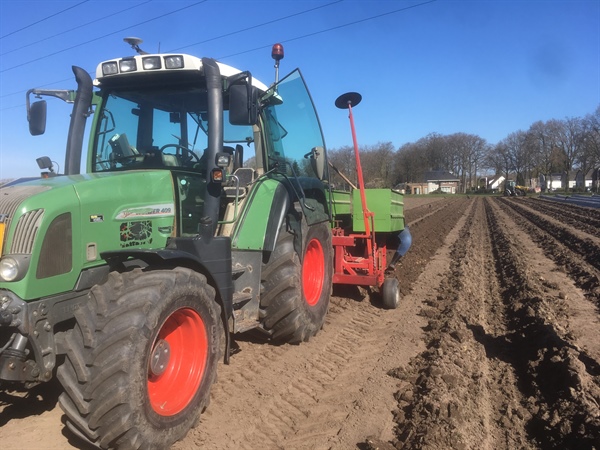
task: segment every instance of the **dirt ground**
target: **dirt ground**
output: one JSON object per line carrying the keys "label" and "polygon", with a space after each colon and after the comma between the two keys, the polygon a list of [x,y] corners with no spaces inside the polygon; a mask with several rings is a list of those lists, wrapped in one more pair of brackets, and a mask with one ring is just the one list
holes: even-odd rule
{"label": "dirt ground", "polygon": [[[209,449],[480,449],[600,449],[600,211],[550,203],[536,198],[406,198],[406,215],[413,237],[413,246],[396,270],[404,299],[397,310],[382,310],[376,296],[361,288],[336,288],[324,329],[307,344],[274,346],[250,334],[237,339],[241,351],[233,356],[230,365],[220,365],[210,405],[198,424],[174,449],[204,448]],[[59,449],[86,448],[62,427],[60,410],[57,405],[59,386],[54,383],[39,387],[25,396],[0,391],[0,443],[5,449]]]}

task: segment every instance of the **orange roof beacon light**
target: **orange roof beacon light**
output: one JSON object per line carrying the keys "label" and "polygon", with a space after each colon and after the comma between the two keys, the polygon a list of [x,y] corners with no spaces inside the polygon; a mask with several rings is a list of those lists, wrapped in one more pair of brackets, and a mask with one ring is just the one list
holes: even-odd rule
{"label": "orange roof beacon light", "polygon": [[275,43],[272,48],[272,52],[271,56],[275,61],[275,66],[274,66],[276,70],[275,82],[276,84],[279,80],[279,63],[284,57],[284,50],[282,44],[278,43]]}

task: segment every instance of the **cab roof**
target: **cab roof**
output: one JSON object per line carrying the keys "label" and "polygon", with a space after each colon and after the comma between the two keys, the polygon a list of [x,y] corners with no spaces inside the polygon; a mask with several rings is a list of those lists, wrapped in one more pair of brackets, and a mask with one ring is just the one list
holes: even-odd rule
{"label": "cab roof", "polygon": [[[171,72],[187,73],[190,74],[199,71],[203,71],[203,67],[201,58],[185,54],[170,54],[147,54],[113,59],[102,62],[97,66],[94,85],[100,87],[105,83],[118,78],[130,76],[134,74],[137,76]],[[241,72],[240,70],[225,64],[217,62],[220,72],[222,78],[226,78]],[[252,84],[260,90],[264,92],[268,89],[266,85],[253,77]]]}

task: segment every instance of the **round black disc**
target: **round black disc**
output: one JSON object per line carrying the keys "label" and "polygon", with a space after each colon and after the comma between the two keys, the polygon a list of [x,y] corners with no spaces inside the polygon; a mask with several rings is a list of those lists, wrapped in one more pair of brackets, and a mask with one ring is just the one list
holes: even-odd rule
{"label": "round black disc", "polygon": [[349,92],[344,94],[343,94],[337,98],[335,102],[335,106],[341,109],[348,109],[348,105],[354,107],[359,104],[363,97],[359,93],[353,92]]}

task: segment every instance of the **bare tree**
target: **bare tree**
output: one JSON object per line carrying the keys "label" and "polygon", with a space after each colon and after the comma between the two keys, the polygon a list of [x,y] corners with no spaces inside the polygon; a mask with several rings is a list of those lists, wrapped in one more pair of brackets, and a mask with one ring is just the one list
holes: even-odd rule
{"label": "bare tree", "polygon": [[578,118],[568,118],[561,122],[562,126],[559,128],[556,139],[556,145],[561,150],[564,155],[566,164],[565,170],[568,172],[573,170],[574,165],[578,158],[582,150],[583,144],[583,138],[582,121]]}
{"label": "bare tree", "polygon": [[526,184],[525,179],[533,163],[533,159],[530,150],[527,145],[527,134],[523,131],[519,130],[508,135],[502,142],[509,158],[511,169],[515,171],[517,184]]}
{"label": "bare tree", "polygon": [[590,169],[600,167],[600,105],[596,110],[594,114],[588,114],[582,121],[582,137],[583,141],[582,146],[582,151],[578,160],[578,162],[584,173]]}
{"label": "bare tree", "polygon": [[[496,145],[492,146],[479,136],[462,133],[447,135],[432,133],[417,141],[405,144],[399,148],[395,155],[391,155],[391,144],[385,143],[368,149],[366,171],[372,177],[373,186],[388,185],[404,182],[421,181],[424,173],[433,170],[443,170],[451,172],[460,178],[463,192],[477,185],[480,169],[492,169],[498,174],[502,174],[507,178],[514,174],[520,184],[528,184],[530,180],[542,174],[546,176],[558,172],[570,171],[576,168],[586,170],[600,165],[600,105],[595,112],[583,118],[568,118],[564,120],[551,119],[546,122],[538,121],[532,124],[527,132],[519,130],[510,134]],[[382,167],[381,160],[389,157],[394,166],[386,165]]]}
{"label": "bare tree", "polygon": [[[356,167],[354,151],[353,147],[349,146],[345,146],[337,149],[332,149],[328,151],[328,158],[329,162],[356,186],[357,184]],[[335,170],[330,170],[330,179],[336,189],[346,190],[350,190],[350,184],[341,176],[337,174]]]}
{"label": "bare tree", "polygon": [[424,163],[423,152],[418,143],[406,143],[396,152],[395,161],[394,179],[395,184],[416,181],[418,180],[424,171]]}
{"label": "bare tree", "polygon": [[491,169],[494,169],[496,174],[501,174],[507,179],[514,168],[511,156],[507,145],[503,140],[497,144],[488,153],[484,161],[484,167]]}
{"label": "bare tree", "polygon": [[[555,146],[555,134],[552,130],[556,128],[555,121],[542,122],[538,121],[531,125],[527,133],[526,143],[532,155],[534,166],[537,170],[537,176],[542,175],[546,178],[555,170],[552,157]],[[545,189],[544,185],[541,189]]]}
{"label": "bare tree", "polygon": [[453,171],[456,159],[456,155],[448,148],[446,137],[437,133],[431,133],[420,141],[425,148],[426,166],[424,171],[433,170],[448,170]]}
{"label": "bare tree", "polygon": [[478,176],[477,171],[485,155],[489,149],[487,142],[482,138],[476,135],[461,133],[457,133],[446,137],[446,146],[454,156],[454,162],[452,170],[461,180],[461,187],[463,193],[477,185],[477,180]]}
{"label": "bare tree", "polygon": [[391,141],[370,146],[365,147],[360,150],[361,158],[361,164],[366,186],[372,188],[393,187],[394,177],[394,157],[395,151]]}
{"label": "bare tree", "polygon": [[[420,181],[426,171],[430,170],[431,164],[435,164],[442,159],[442,153],[435,143],[436,138],[432,139],[431,134],[426,137],[421,139],[414,143],[408,143],[404,145],[396,152],[395,163],[395,183],[402,183]],[[433,141],[434,145],[431,145]]]}

